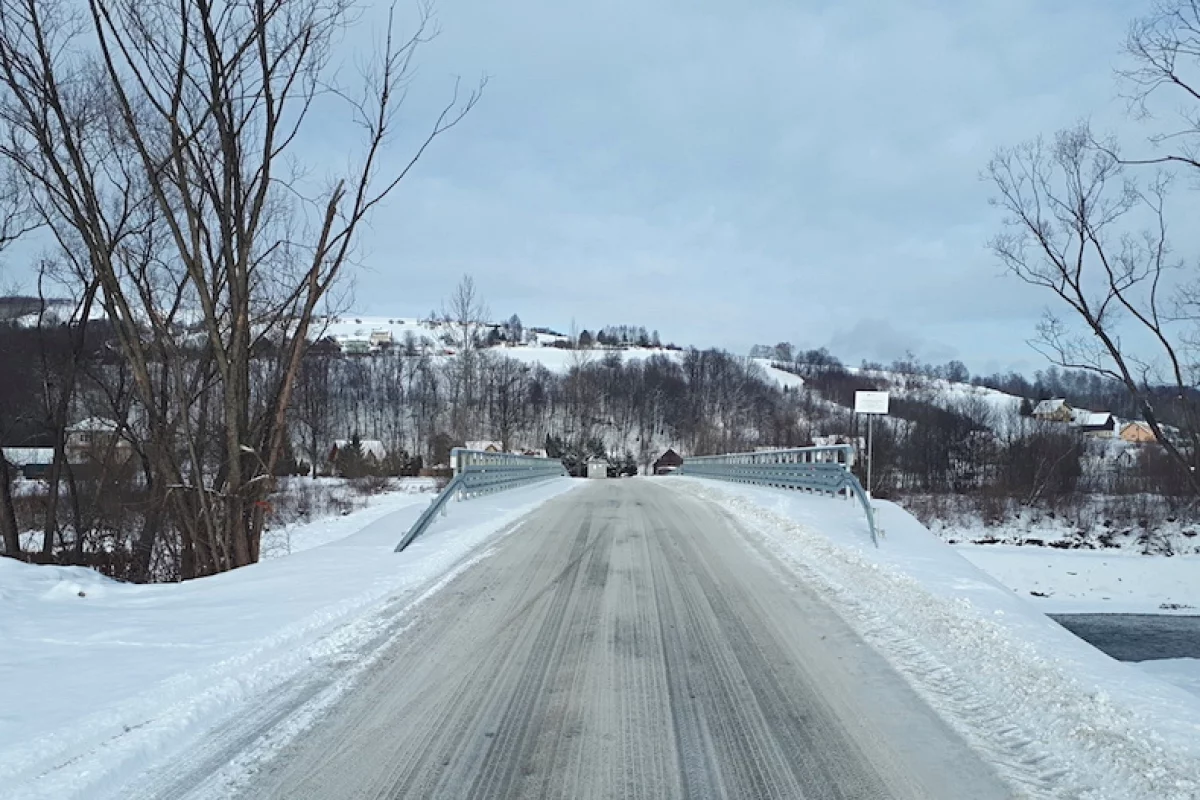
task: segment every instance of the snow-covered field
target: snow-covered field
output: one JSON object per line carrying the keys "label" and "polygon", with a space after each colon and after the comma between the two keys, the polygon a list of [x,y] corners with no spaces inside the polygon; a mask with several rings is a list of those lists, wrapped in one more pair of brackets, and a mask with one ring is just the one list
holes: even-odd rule
{"label": "snow-covered field", "polygon": [[[515,346],[505,346],[489,349],[488,353],[514,359],[530,365],[540,364],[553,372],[564,373],[575,365],[598,362],[611,353],[616,353],[625,361],[639,361],[657,355],[679,360],[682,356],[682,351],[656,347],[630,347],[618,349],[597,348],[580,350],[571,350],[553,346],[555,342],[569,341],[568,337],[543,334],[536,334],[533,341]],[[434,352],[440,356],[443,345],[438,343],[442,335],[454,335],[450,325],[407,317],[369,317],[344,315],[322,323],[318,329],[321,335],[344,341],[352,339],[368,340],[373,332],[385,332],[391,335],[394,346],[403,346],[406,336],[411,336],[419,345],[424,339],[431,345],[436,345]],[[767,377],[781,387],[797,388],[805,384],[801,377],[773,367],[770,359],[754,358],[754,362],[762,368]]]}
{"label": "snow-covered field", "polygon": [[581,483],[560,479],[451,506],[450,512],[401,555],[391,549],[429,501],[430,494],[393,493],[350,515],[292,528],[293,553],[229,573],[179,584],[131,585],[114,582],[83,568],[38,567],[0,558],[0,796],[6,799],[107,797],[110,789],[154,760],[182,751],[201,733],[237,716],[255,696],[282,686],[319,663],[329,663],[343,682],[355,673],[357,648],[385,633],[400,615],[484,548],[488,541],[540,503]]}
{"label": "snow-covered field", "polygon": [[1012,499],[999,509],[997,522],[986,522],[981,518],[978,498],[952,495],[916,495],[903,498],[900,502],[925,521],[930,530],[949,544],[1010,545],[1053,550],[1090,550],[1132,555],[1200,555],[1200,528],[1190,516],[1180,515],[1163,497],[1147,494],[1121,495],[1087,494],[1076,497],[1072,507],[1058,512],[1026,506]]}
{"label": "snow-covered field", "polygon": [[[503,347],[489,352],[515,359],[527,364],[539,364],[554,372],[565,372],[573,366],[583,363],[597,363],[610,353],[616,353],[626,361],[641,361],[656,355],[667,357],[677,361],[683,357],[680,351],[655,348],[630,348],[622,350],[585,350],[575,351],[558,348],[530,347]],[[783,388],[798,388],[804,386],[804,380],[799,376],[773,367],[771,360],[756,358],[751,360],[762,369],[767,378]]]}
{"label": "snow-covered field", "polygon": [[[335,501],[340,500],[345,506],[364,505],[364,509],[355,509],[354,512],[309,522],[302,521],[271,525],[264,531],[261,544],[261,557],[265,560],[293,554],[341,539],[361,529],[378,518],[415,503],[422,505],[437,492],[438,480],[430,478],[394,478],[390,480],[389,491],[375,495],[363,495],[356,493],[346,478],[322,477],[313,480],[307,477],[282,478],[281,491],[294,497],[303,493],[307,487],[312,486],[319,502],[323,493]],[[324,516],[316,508],[313,517]]]}
{"label": "snow-covered field", "polygon": [[991,388],[937,378],[907,375],[885,371],[865,371],[853,369],[854,373],[885,380],[889,385],[889,392],[897,396],[928,400],[946,408],[961,408],[968,405],[978,404],[989,409],[998,421],[1016,416],[1020,406],[1021,398]]}
{"label": "snow-covered field", "polygon": [[1058,549],[1026,546],[961,544],[953,546],[959,554],[1043,612],[1053,614],[1096,613],[1200,614],[1200,555],[1166,557],[1114,552]]}
{"label": "snow-covered field", "polygon": [[[857,504],[787,491],[672,477],[680,489],[710,497],[761,537],[768,549],[802,580],[826,594],[852,624],[969,740],[1034,797],[1109,798],[1116,800],[1194,800],[1200,796],[1200,697],[1188,691],[1197,685],[1187,658],[1142,669],[1107,657],[1048,618],[1030,596],[1017,593],[975,566],[895,504],[876,500],[877,518],[885,536],[878,550],[871,546],[864,516]],[[1152,584],[1158,575],[1151,569],[1140,576]]]}

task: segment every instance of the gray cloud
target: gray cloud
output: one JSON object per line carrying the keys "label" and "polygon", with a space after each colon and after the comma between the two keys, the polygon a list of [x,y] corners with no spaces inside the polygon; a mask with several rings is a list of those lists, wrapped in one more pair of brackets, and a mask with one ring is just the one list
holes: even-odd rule
{"label": "gray cloud", "polygon": [[406,303],[390,286],[404,284],[420,308],[436,302],[462,270],[473,272],[497,309],[563,326],[572,316],[588,327],[623,320],[647,324],[678,340],[743,348],[755,341],[790,340],[807,347],[840,340],[872,319],[885,321],[931,351],[943,340],[965,361],[1012,364],[1030,359],[1025,343],[1047,298],[1000,274],[984,243],[999,224],[978,175],[993,149],[1093,114],[1119,121],[1111,70],[1130,9],[1113,3],[952,2],[795,4],[631,3],[594,6],[527,0],[501,5],[465,0],[441,5],[444,34],[427,55],[423,78],[451,69],[492,74],[488,95],[474,118],[447,140],[375,224],[368,263],[394,252],[403,274],[362,276],[360,294],[382,310]]}
{"label": "gray cloud", "polygon": [[[1000,224],[978,175],[995,147],[1056,129],[1085,115],[1129,129],[1111,75],[1125,26],[1139,10],[1114,0],[841,2],[671,0],[577,3],[558,0],[441,0],[441,35],[425,49],[402,121],[416,125],[396,141],[401,150],[445,97],[454,75],[492,77],[477,111],[433,149],[412,176],[379,211],[362,241],[355,305],[365,313],[418,314],[438,306],[462,272],[472,272],[495,312],[560,327],[628,322],[659,329],[665,339],[745,350],[751,343],[789,340],[804,348],[830,344],[882,358],[902,343],[930,360],[951,353],[975,369],[1040,364],[1025,344],[1048,298],[1000,274],[984,243]],[[307,150],[314,157],[337,151],[346,130],[331,120]],[[374,6],[347,45],[362,50],[376,38],[384,6]]]}

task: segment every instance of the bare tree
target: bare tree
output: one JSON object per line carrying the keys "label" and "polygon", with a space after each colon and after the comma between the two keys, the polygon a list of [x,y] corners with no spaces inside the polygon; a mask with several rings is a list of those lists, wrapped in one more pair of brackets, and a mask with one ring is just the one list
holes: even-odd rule
{"label": "bare tree", "polygon": [[[129,365],[144,414],[153,471],[166,488],[182,538],[182,577],[210,574],[257,561],[266,497],[287,436],[286,413],[316,310],[351,256],[356,233],[365,216],[404,178],[435,138],[455,125],[474,105],[480,93],[452,97],[405,161],[387,170],[384,155],[417,51],[432,28],[427,5],[415,34],[403,41],[392,38],[391,16],[378,62],[358,92],[338,87],[331,58],[334,45],[355,14],[349,0],[284,0],[176,3],[159,0],[89,0],[81,6],[55,0],[0,0],[0,119],[10,127],[0,153],[18,168],[62,250],[78,253],[100,285],[101,300]],[[364,135],[359,163],[321,188],[305,183],[292,158],[317,103],[342,101]]]}
{"label": "bare tree", "polygon": [[[4,165],[0,170],[0,252],[38,225],[32,202],[25,192],[19,171],[9,165]],[[14,558],[19,556],[21,550],[11,486],[12,475],[7,461],[0,453],[0,543],[3,547],[3,554]],[[6,425],[0,423],[0,443],[8,433]]]}
{"label": "bare tree", "polygon": [[478,356],[479,345],[491,311],[480,296],[472,276],[464,274],[445,304],[442,314],[454,328],[453,340],[457,351],[457,359],[453,362],[452,379],[450,383],[451,427],[453,436],[461,441],[470,437],[473,429],[472,411],[477,401],[477,390],[480,368]]}
{"label": "bare tree", "polygon": [[1158,0],[1148,15],[1132,22],[1124,48],[1132,61],[1130,66],[1120,71],[1126,96],[1134,112],[1144,120],[1154,117],[1154,101],[1163,93],[1172,108],[1168,129],[1152,134],[1149,141],[1157,147],[1171,152],[1148,158],[1132,159],[1124,163],[1178,165],[1200,170],[1200,0]]}
{"label": "bare tree", "polygon": [[[78,522],[78,496],[74,489],[74,478],[66,451],[66,438],[81,373],[83,369],[89,322],[98,287],[98,281],[89,277],[82,281],[82,293],[67,320],[47,319],[48,304],[44,289],[45,281],[54,279],[63,280],[55,264],[44,261],[38,267],[38,293],[41,309],[37,316],[38,356],[41,367],[42,383],[42,399],[45,427],[53,436],[54,458],[47,477],[48,491],[42,546],[42,557],[50,557],[61,535],[58,518],[60,492],[65,481],[69,486],[68,495],[76,511],[75,516]],[[59,329],[62,322],[70,322],[66,336],[44,335],[47,324]],[[80,540],[82,532],[76,524],[74,533],[76,541]],[[63,282],[70,286],[69,277]]]}
{"label": "bare tree", "polygon": [[[990,242],[993,250],[1008,270],[1027,283],[1050,291],[1071,311],[1070,322],[1048,311],[1039,328],[1035,346],[1059,366],[1090,371],[1119,381],[1135,400],[1153,434],[1187,475],[1194,491],[1200,495],[1200,483],[1195,472],[1200,435],[1195,398],[1197,379],[1197,290],[1178,278],[1179,262],[1172,257],[1167,239],[1164,209],[1168,179],[1158,175],[1146,189],[1139,189],[1125,175],[1112,142],[1101,145],[1084,124],[1058,133],[1052,142],[1038,140],[999,151],[988,165],[987,175],[998,193],[992,202],[1005,212],[1004,230]],[[1167,434],[1156,410],[1154,386],[1169,384],[1178,398],[1180,426],[1187,439],[1186,447]],[[1071,322],[1083,324],[1081,332]]]}
{"label": "bare tree", "polygon": [[445,303],[443,314],[455,328],[455,345],[461,353],[471,352],[477,349],[489,320],[490,310],[480,295],[473,277],[468,274],[464,274]]}

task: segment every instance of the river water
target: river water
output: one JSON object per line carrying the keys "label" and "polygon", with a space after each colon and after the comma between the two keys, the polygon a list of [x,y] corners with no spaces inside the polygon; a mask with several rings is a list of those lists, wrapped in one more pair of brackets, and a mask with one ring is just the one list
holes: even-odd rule
{"label": "river water", "polygon": [[1069,615],[1050,615],[1054,620],[1077,636],[1116,659],[1123,661],[1138,661],[1175,658],[1200,658],[1200,616],[1140,614],[1073,614]]}

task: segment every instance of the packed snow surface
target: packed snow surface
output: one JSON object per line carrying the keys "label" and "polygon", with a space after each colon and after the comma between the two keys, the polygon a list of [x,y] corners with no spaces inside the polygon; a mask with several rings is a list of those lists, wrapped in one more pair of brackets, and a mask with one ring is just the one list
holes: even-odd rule
{"label": "packed snow surface", "polygon": [[1030,796],[1124,800],[1194,800],[1200,796],[1200,697],[1155,676],[1154,671],[1115,661],[1066,631],[1030,602],[980,570],[893,503],[876,501],[876,520],[885,535],[878,550],[871,545],[864,514],[856,503],[781,490],[674,477],[681,489],[711,497],[763,537],[771,551],[802,580],[822,592],[946,719]]}
{"label": "packed snow surface", "polygon": [[293,528],[294,553],[225,574],[178,584],[130,585],[108,580],[90,569],[35,566],[0,558],[0,796],[5,800],[97,798],[153,761],[183,750],[201,734],[235,715],[255,698],[309,669],[315,660],[347,652],[379,632],[375,617],[384,605],[414,599],[498,533],[542,502],[581,483],[559,479],[454,505],[401,555],[391,551],[432,495],[396,493],[355,514]]}
{"label": "packed snow surface", "polygon": [[[562,479],[457,505],[399,557],[390,551],[430,496],[398,495],[348,517],[314,526],[336,525],[347,534],[292,531],[298,540],[325,543],[228,574],[177,585],[131,586],[109,581],[88,570],[32,566],[0,559],[0,744],[0,785],[4,798],[102,798],[153,762],[166,763],[215,727],[235,718],[256,699],[331,657],[350,659],[385,626],[383,619],[441,585],[507,527],[545,500],[584,482]],[[983,572],[892,503],[876,502],[882,547],[872,548],[862,511],[855,503],[767,488],[740,486],[675,476],[656,480],[665,487],[711,499],[756,535],[785,568],[825,597],[963,736],[1029,797],[1141,800],[1194,800],[1200,796],[1200,698],[1185,689],[1197,676],[1186,659],[1133,666],[1110,659],[1048,619],[1034,598]],[[1150,569],[1141,579],[1158,583],[1161,574]]]}

